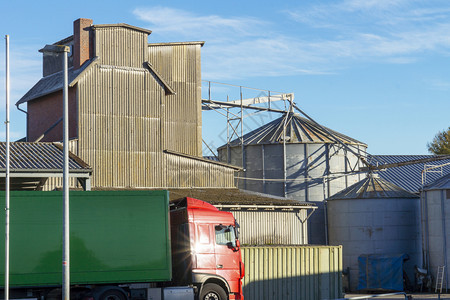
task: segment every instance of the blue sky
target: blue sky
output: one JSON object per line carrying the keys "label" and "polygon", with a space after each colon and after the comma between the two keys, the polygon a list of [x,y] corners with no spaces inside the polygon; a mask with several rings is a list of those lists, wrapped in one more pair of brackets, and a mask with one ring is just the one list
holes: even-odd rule
{"label": "blue sky", "polygon": [[[148,42],[206,41],[202,51],[202,79],[295,94],[295,101],[299,107],[321,124],[367,144],[370,154],[427,154],[426,144],[440,131],[450,126],[450,3],[446,0],[338,0],[334,1],[220,1],[75,1],[70,3],[61,1],[2,1],[0,5],[0,35],[10,34],[11,52],[11,99],[14,104],[42,76],[41,55],[38,50],[46,44],[55,42],[72,34],[73,21],[81,17],[94,19],[94,24],[124,23],[153,30]],[[208,112],[204,119],[204,139],[215,148],[224,142],[224,119]],[[25,115],[12,106],[11,125],[12,139],[25,136]],[[0,52],[0,120],[4,120],[5,83],[4,42],[2,37]],[[255,126],[265,121],[269,119],[258,119]],[[4,130],[2,126],[0,139],[4,140]],[[221,123],[213,125],[219,118]]]}

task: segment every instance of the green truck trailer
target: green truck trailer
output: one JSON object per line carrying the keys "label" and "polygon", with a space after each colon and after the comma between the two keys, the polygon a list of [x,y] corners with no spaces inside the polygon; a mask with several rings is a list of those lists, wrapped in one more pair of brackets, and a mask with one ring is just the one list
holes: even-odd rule
{"label": "green truck trailer", "polygon": [[[70,277],[72,299],[158,299],[159,295],[164,299],[164,293],[153,290],[159,286],[172,287],[178,283],[172,281],[172,252],[170,236],[169,199],[167,191],[97,191],[93,192],[73,191],[70,195]],[[60,289],[62,281],[62,223],[63,201],[62,192],[26,192],[12,191],[10,205],[10,282],[11,298],[26,298],[45,299],[60,298]],[[192,289],[186,294],[200,293],[204,286],[217,276],[213,270],[210,277],[202,278],[202,282],[194,282],[191,275],[185,282]],[[0,259],[0,284],[4,287],[4,259]],[[186,240],[194,238],[194,232],[184,229]],[[192,264],[183,272],[191,274],[196,270]],[[190,220],[179,220],[178,224],[189,224]],[[4,257],[4,246],[0,246],[0,257]],[[4,214],[1,214],[0,222],[4,225]],[[5,198],[3,193],[2,198],[3,203]],[[228,297],[231,291],[226,291]],[[4,238],[0,243],[4,245]],[[179,299],[167,297],[165,299]]]}

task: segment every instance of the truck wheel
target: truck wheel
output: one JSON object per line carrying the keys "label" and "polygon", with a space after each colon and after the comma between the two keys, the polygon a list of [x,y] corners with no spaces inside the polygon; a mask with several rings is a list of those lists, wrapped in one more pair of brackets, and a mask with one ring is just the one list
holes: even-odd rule
{"label": "truck wheel", "polygon": [[99,300],[127,300],[127,298],[121,291],[111,289],[106,291],[99,297]]}
{"label": "truck wheel", "polygon": [[223,288],[216,284],[210,283],[204,285],[201,291],[200,296],[200,300],[224,300],[228,299],[226,293],[223,289]]}

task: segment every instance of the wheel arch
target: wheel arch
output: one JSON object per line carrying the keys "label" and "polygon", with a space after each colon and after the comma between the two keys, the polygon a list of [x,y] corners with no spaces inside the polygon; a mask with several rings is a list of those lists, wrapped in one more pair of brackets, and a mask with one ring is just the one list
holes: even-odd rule
{"label": "wheel arch", "polygon": [[225,278],[222,277],[218,275],[210,274],[196,273],[194,274],[193,275],[193,283],[197,286],[198,286],[199,291],[197,292],[200,294],[204,285],[208,283],[213,283],[218,285],[223,288],[226,294],[229,295],[231,290],[229,285]]}

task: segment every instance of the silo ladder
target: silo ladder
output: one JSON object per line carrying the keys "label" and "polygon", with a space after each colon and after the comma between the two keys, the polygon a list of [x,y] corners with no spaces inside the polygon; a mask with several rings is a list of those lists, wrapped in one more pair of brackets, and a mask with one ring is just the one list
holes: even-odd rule
{"label": "silo ladder", "polygon": [[436,277],[436,283],[435,292],[443,293],[442,292],[443,285],[444,279],[444,274],[445,266],[438,266],[438,269]]}

